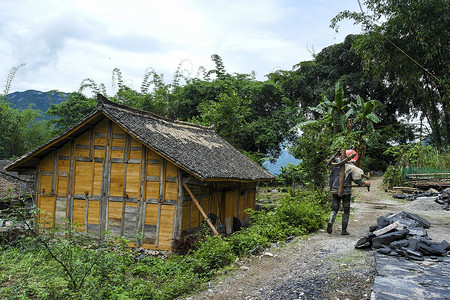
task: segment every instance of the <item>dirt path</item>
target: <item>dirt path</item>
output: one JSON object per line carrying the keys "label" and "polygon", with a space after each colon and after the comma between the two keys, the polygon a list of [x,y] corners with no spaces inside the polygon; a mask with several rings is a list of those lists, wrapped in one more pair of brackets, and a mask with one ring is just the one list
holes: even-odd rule
{"label": "dirt path", "polygon": [[206,290],[184,298],[193,300],[202,299],[370,299],[371,290],[375,273],[373,251],[354,250],[355,243],[368,232],[368,226],[376,224],[377,218],[390,212],[394,213],[404,210],[417,214],[429,220],[433,224],[427,233],[433,240],[440,241],[446,238],[449,242],[449,219],[450,212],[443,211],[441,206],[433,202],[418,204],[403,200],[395,200],[389,194],[385,193],[381,185],[381,179],[374,179],[372,183],[371,193],[361,189],[356,200],[352,205],[351,217],[348,231],[352,234],[342,237],[340,219],[336,221],[332,235],[328,234],[323,230],[304,238],[299,238],[283,247],[272,247],[260,256],[240,260],[235,263],[236,268],[210,282]]}

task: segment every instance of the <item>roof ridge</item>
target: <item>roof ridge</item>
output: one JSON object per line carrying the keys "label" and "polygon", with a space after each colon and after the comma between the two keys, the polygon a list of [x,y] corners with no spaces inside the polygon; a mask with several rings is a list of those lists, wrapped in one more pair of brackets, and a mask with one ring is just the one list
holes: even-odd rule
{"label": "roof ridge", "polygon": [[173,120],[169,118],[159,115],[149,111],[144,110],[131,107],[118,103],[113,102],[109,100],[101,94],[99,93],[97,96],[98,105],[97,110],[102,110],[105,105],[127,110],[131,112],[140,114],[148,116],[161,121],[166,122],[173,125],[185,127],[185,126],[198,128],[201,129],[205,129],[214,131],[214,125],[210,126],[206,126],[189,122],[177,120]]}

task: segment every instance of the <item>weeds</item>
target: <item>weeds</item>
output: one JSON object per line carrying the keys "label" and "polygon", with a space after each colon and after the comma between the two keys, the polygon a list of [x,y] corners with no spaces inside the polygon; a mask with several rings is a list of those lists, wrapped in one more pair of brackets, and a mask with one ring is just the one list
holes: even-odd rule
{"label": "weeds", "polygon": [[[223,268],[233,263],[237,257],[245,255],[257,247],[264,249],[274,242],[283,240],[290,236],[303,235],[323,226],[325,218],[321,195],[298,191],[284,196],[273,210],[247,211],[251,216],[251,226],[226,237],[214,237],[207,228],[199,231],[194,236],[186,236],[180,241],[181,251],[165,260],[150,256],[140,260],[135,260],[133,250],[127,247],[128,241],[122,238],[111,237],[101,240],[94,236],[78,232],[76,227],[65,226],[55,229],[47,229],[45,234],[36,235],[30,231],[31,226],[13,241],[5,240],[0,246],[0,298],[9,299],[170,299],[198,288]],[[22,220],[21,224],[31,224]]]}

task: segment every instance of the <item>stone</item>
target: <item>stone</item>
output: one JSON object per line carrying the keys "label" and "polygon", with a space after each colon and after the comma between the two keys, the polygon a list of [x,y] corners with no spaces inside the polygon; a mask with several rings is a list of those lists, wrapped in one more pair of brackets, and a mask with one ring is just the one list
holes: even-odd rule
{"label": "stone", "polygon": [[408,232],[407,228],[406,230],[396,231],[381,235],[372,239],[372,246],[375,248],[379,248],[383,245],[388,245],[394,241],[402,239],[406,237],[408,233]]}
{"label": "stone", "polygon": [[409,232],[410,235],[414,236],[418,236],[423,237],[427,236],[427,230],[423,228],[419,227],[411,227],[413,228],[408,228]]}
{"label": "stone", "polygon": [[419,242],[418,247],[417,245],[417,250],[425,255],[434,255],[441,256],[445,254],[445,250],[442,248],[441,248],[440,244],[434,242],[432,243]]}
{"label": "stone", "polygon": [[369,225],[369,230],[370,232],[374,232],[375,230],[379,229],[378,226],[379,225],[371,225],[370,227]]}
{"label": "stone", "polygon": [[369,233],[364,236],[364,237],[357,241],[356,245],[355,243],[355,248],[359,249],[367,247],[369,247],[371,244],[372,239],[375,235],[373,233]]}
{"label": "stone", "polygon": [[407,239],[403,239],[394,241],[391,243],[389,245],[390,248],[395,250],[399,248],[406,247],[408,246],[409,242]]}
{"label": "stone", "polygon": [[385,245],[382,245],[379,249],[375,250],[379,253],[389,255],[392,250],[391,249],[391,248]]}
{"label": "stone", "polygon": [[390,220],[386,217],[385,216],[381,216],[377,218],[377,227],[379,228],[383,228],[389,225],[390,224],[391,224]]}
{"label": "stone", "polygon": [[443,240],[440,245],[443,250],[446,251],[450,251],[450,243],[449,243],[445,240]]}
{"label": "stone", "polygon": [[394,229],[400,225],[400,221],[398,220],[393,223],[388,225],[383,228],[377,230],[372,233],[376,236],[379,236],[393,230]]}
{"label": "stone", "polygon": [[431,225],[431,223],[427,220],[417,215],[412,213],[402,211],[404,212],[401,213],[404,213],[411,219],[416,221],[425,228],[429,228]]}

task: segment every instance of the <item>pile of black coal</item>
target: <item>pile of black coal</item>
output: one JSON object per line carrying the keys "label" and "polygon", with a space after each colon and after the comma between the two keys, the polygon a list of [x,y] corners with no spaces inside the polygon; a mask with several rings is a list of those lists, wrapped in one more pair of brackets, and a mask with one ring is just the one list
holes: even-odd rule
{"label": "pile of black coal", "polygon": [[429,221],[415,214],[403,211],[395,214],[391,213],[384,216],[380,216],[377,220],[377,225],[369,226],[370,233],[367,234],[356,243],[355,248],[362,248],[371,247],[380,253],[395,256],[401,255],[414,260],[424,260],[424,256],[429,256],[436,257],[450,254],[450,244],[444,240],[440,243],[434,242],[427,234],[427,230],[431,225]]}
{"label": "pile of black coal", "polygon": [[444,205],[442,209],[449,210],[450,210],[450,188],[447,188],[440,192],[434,189],[430,188],[427,192],[417,193],[417,192],[410,194],[393,194],[392,197],[398,199],[405,199],[410,201],[421,200],[433,200],[437,203],[441,205]]}

